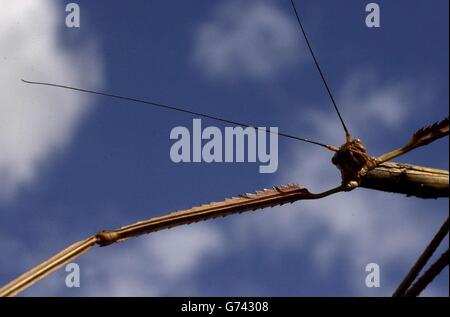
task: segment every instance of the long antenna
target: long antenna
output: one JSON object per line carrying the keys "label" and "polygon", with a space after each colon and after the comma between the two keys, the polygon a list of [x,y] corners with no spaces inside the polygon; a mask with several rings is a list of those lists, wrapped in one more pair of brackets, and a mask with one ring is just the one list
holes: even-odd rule
{"label": "long antenna", "polygon": [[304,142],[317,145],[328,149],[334,152],[339,151],[336,147],[296,136],[281,132],[276,132],[262,128],[253,126],[248,124],[242,123],[203,113],[193,111],[183,108],[176,106],[145,100],[108,93],[85,89],[69,86],[52,83],[40,82],[34,81],[30,81],[22,79],[22,82],[29,84],[47,86],[71,90],[86,93],[109,97],[124,100],[131,102],[144,104],[166,109],[185,113],[222,122],[227,123],[238,126],[245,127],[249,127],[259,131],[261,131]]}
{"label": "long antenna", "polygon": [[323,73],[314,52],[308,38],[302,23],[294,2],[294,0],[291,0],[291,4],[293,8],[295,14],[305,40],[308,47],[317,69],[320,75],[326,89],[331,100],[335,110],[344,129],[346,134],[346,139],[348,143],[351,139],[351,136],[349,131],[347,128],[341,115],[335,100]]}

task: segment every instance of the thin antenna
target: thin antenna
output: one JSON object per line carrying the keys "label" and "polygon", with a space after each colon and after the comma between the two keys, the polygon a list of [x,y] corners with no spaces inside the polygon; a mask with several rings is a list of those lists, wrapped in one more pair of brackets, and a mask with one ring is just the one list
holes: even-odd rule
{"label": "thin antenna", "polygon": [[249,127],[259,131],[261,131],[304,142],[317,145],[328,149],[334,152],[338,152],[338,148],[333,146],[314,141],[308,139],[295,136],[281,132],[274,132],[270,130],[263,128],[256,127],[251,125],[230,120],[219,117],[189,110],[176,106],[150,101],[129,97],[102,92],[97,91],[78,88],[59,84],[42,82],[30,81],[22,79],[22,82],[29,84],[47,86],[71,90],[86,93],[109,97],[124,100],[131,102],[144,104],[166,109],[185,113],[222,122],[227,123],[238,126],[245,127]]}
{"label": "thin antenna", "polygon": [[351,141],[351,136],[349,131],[346,126],[333,96],[327,82],[323,73],[316,57],[313,50],[306,33],[295,5],[294,0],[291,0],[291,3],[296,16],[297,20],[302,32],[308,47],[317,69],[320,75],[326,89],[331,100],[335,110],[344,129],[346,134],[346,138],[347,142]]}

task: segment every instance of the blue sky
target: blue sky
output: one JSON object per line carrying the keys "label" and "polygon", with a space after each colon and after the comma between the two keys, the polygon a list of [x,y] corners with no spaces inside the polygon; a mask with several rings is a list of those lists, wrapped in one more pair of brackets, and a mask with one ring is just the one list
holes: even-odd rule
{"label": "blue sky", "polygon": [[[258,174],[258,163],[174,164],[170,159],[170,130],[177,126],[192,126],[192,116],[66,91],[24,85],[19,79],[50,81],[185,106],[193,109],[260,126],[275,126],[288,133],[336,145],[345,142],[343,132],[302,39],[288,1],[177,1],[76,0],[81,9],[81,28],[69,29],[64,26],[66,1],[0,1],[0,83],[3,90],[0,99],[0,285],[5,283],[69,244],[101,230],[113,228],[164,213],[276,185],[296,182],[316,193],[340,184],[339,173],[330,161],[332,154],[319,147],[279,138],[279,168],[275,174]],[[106,248],[96,248],[76,261],[81,266],[81,288],[66,289],[63,269],[29,289],[22,295],[107,296],[188,295],[389,296],[448,215],[448,200],[425,200],[360,189],[317,201],[305,202],[168,230]],[[297,0],[299,11],[350,131],[363,140],[372,155],[379,155],[403,144],[415,129],[448,117],[448,0],[377,1],[381,8],[381,29],[370,29],[365,26],[365,1]],[[402,157],[399,161],[448,169],[448,138]],[[365,264],[377,262],[381,269],[381,288],[365,287]],[[423,295],[448,296],[448,267]],[[224,126],[204,119],[204,125]]]}

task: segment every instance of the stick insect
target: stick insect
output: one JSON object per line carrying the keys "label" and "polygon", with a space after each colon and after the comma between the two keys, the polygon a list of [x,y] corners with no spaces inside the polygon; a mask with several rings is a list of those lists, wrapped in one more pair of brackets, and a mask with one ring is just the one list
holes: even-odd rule
{"label": "stick insect", "polygon": [[[190,223],[291,203],[301,200],[313,200],[323,198],[341,192],[348,192],[360,187],[398,193],[425,198],[449,198],[449,171],[400,163],[388,162],[417,148],[449,135],[449,118],[445,119],[415,132],[407,143],[401,147],[378,157],[371,156],[360,139],[353,138],[343,119],[302,23],[294,1],[291,1],[292,8],[304,39],[320,76],[345,133],[345,143],[338,147],[280,132],[280,136],[323,147],[334,153],[332,162],[341,172],[341,184],[322,193],[311,193],[308,189],[295,184],[283,185],[214,202],[142,221],[113,230],[103,230],[83,240],[76,242],[47,260],[0,288],[0,296],[14,296],[91,249],[94,245],[106,246],[145,234]],[[418,296],[420,292],[444,266],[448,264],[448,251],[412,286],[415,279],[439,244],[448,233],[448,219],[430,244],[395,292],[393,296]],[[82,93],[94,94],[136,103],[140,103],[169,110],[182,112],[192,115],[244,127],[249,127],[259,130],[261,128],[211,115],[192,111],[186,108],[129,97],[52,83],[24,80],[26,84],[73,90]]]}

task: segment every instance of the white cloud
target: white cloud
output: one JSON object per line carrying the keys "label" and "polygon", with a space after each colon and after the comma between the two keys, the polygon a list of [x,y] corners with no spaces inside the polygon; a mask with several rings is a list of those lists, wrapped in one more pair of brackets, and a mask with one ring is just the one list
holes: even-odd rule
{"label": "white cloud", "polygon": [[195,42],[193,56],[196,65],[208,75],[214,78],[231,78],[240,77],[265,78],[272,76],[302,60],[298,30],[293,18],[278,8],[274,3],[257,1],[228,1],[218,7],[213,17],[199,27],[195,35]]}
{"label": "white cloud", "polygon": [[[341,87],[337,99],[346,122],[354,136],[364,139],[366,146],[372,141],[371,150],[378,150],[373,146],[378,146],[380,134],[384,131],[395,133],[403,128],[403,124],[409,120],[415,109],[419,109],[422,104],[429,104],[433,98],[429,88],[423,85],[419,86],[415,81],[405,80],[387,83],[382,81],[371,71],[365,70],[352,73]],[[299,117],[303,124],[308,124],[311,128],[320,127],[317,131],[313,131],[318,139],[337,145],[342,144],[345,140],[343,136],[342,127],[334,111],[330,111],[329,104],[312,106],[307,114]],[[375,128],[381,133],[373,133]]]}
{"label": "white cloud", "polygon": [[152,239],[151,243],[148,247],[151,255],[149,259],[154,258],[158,260],[152,264],[158,266],[159,273],[166,278],[175,279],[193,271],[196,269],[201,259],[208,253],[212,251],[219,252],[224,252],[221,235],[219,231],[210,226],[202,224],[204,226],[197,226],[185,227],[175,230],[171,233],[165,232]]}
{"label": "white cloud", "polygon": [[65,51],[60,42],[60,32],[74,32],[64,28],[64,10],[58,13],[56,2],[50,1],[36,1],[18,0],[16,1],[3,1],[0,13],[0,90],[0,198],[12,198],[21,187],[31,184],[44,164],[69,143],[80,121],[89,109],[88,98],[64,91],[26,85],[19,80],[23,79],[51,81],[93,87],[97,87],[101,80],[101,68],[94,40],[83,41],[75,48]]}

